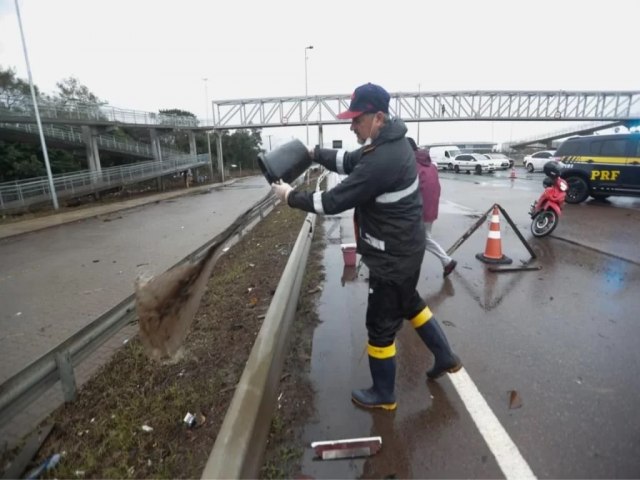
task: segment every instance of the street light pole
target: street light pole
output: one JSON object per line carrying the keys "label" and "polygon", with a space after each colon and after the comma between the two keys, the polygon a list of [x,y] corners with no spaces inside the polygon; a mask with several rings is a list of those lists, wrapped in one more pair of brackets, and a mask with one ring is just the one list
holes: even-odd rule
{"label": "street light pole", "polygon": [[310,46],[305,47],[304,51],[305,57],[305,112],[306,134],[306,143],[308,146],[309,142],[308,117],[308,102],[306,98],[308,94],[308,89],[307,66],[307,62],[308,58],[307,54],[307,50],[310,50],[314,48],[313,45],[308,45]]}
{"label": "street light pole", "polygon": [[[209,110],[208,87],[208,78],[203,78],[205,90],[205,118],[206,126],[209,127]],[[210,174],[211,180],[213,180],[213,170],[214,172],[213,163],[213,158],[211,152],[210,132],[208,129],[206,133],[207,139],[207,143],[209,159],[209,163],[208,166]],[[213,122],[213,116],[212,119]]]}
{"label": "street light pole", "polygon": [[207,126],[209,125],[209,110],[208,89],[208,78],[203,78],[205,90],[205,97],[206,105],[205,114],[205,118]]}
{"label": "street light pole", "polygon": [[52,198],[54,209],[58,211],[59,205],[53,181],[52,173],[46,144],[39,112],[36,94],[33,82],[28,55],[24,33],[21,18],[18,0],[15,0],[15,5],[21,36],[22,43],[30,87],[31,94],[41,143],[41,147],[43,152],[44,160],[47,173],[49,186]]}
{"label": "street light pole", "polygon": [[417,135],[417,144],[419,147],[420,143],[420,119],[419,121],[421,114],[421,107],[420,90],[421,86],[422,85],[418,84],[418,105],[417,114],[418,118]]}

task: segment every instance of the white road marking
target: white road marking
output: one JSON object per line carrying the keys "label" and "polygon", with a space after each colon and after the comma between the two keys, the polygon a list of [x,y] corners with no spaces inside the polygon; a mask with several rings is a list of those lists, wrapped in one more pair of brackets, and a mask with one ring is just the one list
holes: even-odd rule
{"label": "white road marking", "polygon": [[459,371],[448,375],[471,416],[479,431],[495,457],[503,473],[507,479],[536,479],[534,474],[516,446],[489,406],[464,368]]}

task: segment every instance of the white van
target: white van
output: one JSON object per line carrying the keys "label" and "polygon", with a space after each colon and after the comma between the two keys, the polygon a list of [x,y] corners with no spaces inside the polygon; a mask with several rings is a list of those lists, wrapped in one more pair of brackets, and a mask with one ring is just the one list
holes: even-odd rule
{"label": "white van", "polygon": [[462,153],[458,147],[454,145],[449,145],[445,146],[434,146],[429,148],[429,152],[431,159],[437,163],[439,169],[446,169],[453,170],[453,159],[458,155]]}

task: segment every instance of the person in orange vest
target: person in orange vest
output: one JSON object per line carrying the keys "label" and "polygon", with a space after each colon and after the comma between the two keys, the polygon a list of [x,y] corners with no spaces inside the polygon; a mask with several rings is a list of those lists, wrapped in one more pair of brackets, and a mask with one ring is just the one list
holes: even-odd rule
{"label": "person in orange vest", "polygon": [[438,213],[439,201],[441,190],[437,169],[432,163],[428,152],[423,149],[419,149],[412,137],[406,137],[414,152],[418,168],[418,175],[423,207],[423,220],[425,225],[426,245],[426,249],[437,257],[443,265],[443,277],[447,276],[455,269],[457,262],[445,252],[443,248],[434,240],[431,233],[433,222],[438,218]]}
{"label": "person in orange vest", "polygon": [[461,360],[454,354],[440,325],[416,289],[425,252],[425,236],[417,170],[414,154],[405,136],[407,128],[402,119],[390,117],[389,111],[390,95],[383,87],[370,83],[357,87],[352,96],[349,109],[338,114],[337,118],[351,120],[351,127],[361,147],[353,151],[318,148],[310,149],[311,159],[330,170],[348,176],[329,191],[304,192],[294,191],[290,185],[282,182],[272,183],[273,191],[282,202],[293,208],[315,213],[333,215],[353,208],[357,227],[357,250],[369,271],[369,290],[366,317],[368,360],[373,385],[369,388],[352,390],[351,400],[360,407],[394,410],[397,406],[394,389],[396,373],[396,349],[395,338],[405,319],[410,320],[415,330],[435,357],[435,363],[427,372],[427,378],[432,379],[461,370]]}

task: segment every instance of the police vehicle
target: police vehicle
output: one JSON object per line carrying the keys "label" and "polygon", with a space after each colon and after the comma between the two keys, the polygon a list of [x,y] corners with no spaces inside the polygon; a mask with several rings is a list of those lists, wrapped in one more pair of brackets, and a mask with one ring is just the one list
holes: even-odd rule
{"label": "police vehicle", "polygon": [[630,133],[626,134],[596,135],[573,137],[568,139],[562,143],[555,153],[554,159],[562,162],[567,166],[563,170],[561,176],[569,183],[569,188],[566,198],[567,203],[577,204],[585,200],[590,196],[596,199],[604,199],[612,195],[623,196],[640,196],[640,133]]}

